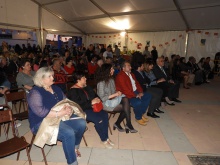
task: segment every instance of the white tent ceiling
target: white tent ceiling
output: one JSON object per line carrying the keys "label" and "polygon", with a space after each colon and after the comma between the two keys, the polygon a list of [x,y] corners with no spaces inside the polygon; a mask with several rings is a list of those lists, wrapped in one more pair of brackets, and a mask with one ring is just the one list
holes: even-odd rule
{"label": "white tent ceiling", "polygon": [[220,13],[220,0],[0,0],[0,28],[10,28],[12,27],[28,29],[40,28],[41,27],[50,31],[57,30],[62,33],[90,34],[99,33],[115,33],[125,29],[128,32],[142,32],[165,31],[173,31],[177,30],[180,31],[190,29],[220,29],[220,22],[216,19]]}
{"label": "white tent ceiling", "polygon": [[128,32],[145,31],[162,31],[196,29],[216,29],[220,28],[220,22],[216,18],[220,13],[220,0],[31,0],[38,4],[43,8],[59,17],[67,23],[82,33],[86,34],[99,33],[112,33],[117,32],[120,30],[127,30]]}

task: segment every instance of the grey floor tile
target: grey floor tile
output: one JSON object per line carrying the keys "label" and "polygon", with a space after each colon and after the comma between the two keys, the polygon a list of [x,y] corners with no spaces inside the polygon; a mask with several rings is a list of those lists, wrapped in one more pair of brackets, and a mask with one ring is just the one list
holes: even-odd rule
{"label": "grey floor tile", "polygon": [[80,150],[82,157],[79,159],[78,160],[79,164],[88,164],[91,154],[92,150],[92,148],[84,147],[82,147],[78,150]]}
{"label": "grey floor tile", "polygon": [[159,120],[158,118],[157,122],[162,132],[164,133],[168,132],[166,133],[182,133],[182,131],[180,127],[172,120],[171,119],[167,120],[166,119],[164,120]]}
{"label": "grey floor tile", "polygon": [[[30,155],[32,161],[39,161],[39,162],[43,161],[43,156],[40,148],[39,148],[35,146],[33,146],[31,150]],[[24,150],[20,152],[20,156],[19,160],[28,160],[26,152],[26,150]],[[17,153],[15,154],[13,154],[9,156],[5,157],[5,159],[9,159],[16,160],[17,158]],[[47,155],[51,148],[50,146],[45,146],[44,149],[46,155]]]}
{"label": "grey floor tile", "polygon": [[66,162],[66,160],[62,146],[53,146],[49,153],[48,153],[47,157],[47,161],[52,162]]}
{"label": "grey floor tile", "polygon": [[133,153],[134,165],[178,165],[178,164],[175,158],[171,152],[164,152],[148,151],[138,151],[134,150],[132,151]]}
{"label": "grey floor tile", "polygon": [[133,161],[132,154],[131,150],[125,150],[111,149],[113,150],[93,148],[92,151],[91,156],[89,161],[89,165],[133,165]]}
{"label": "grey floor tile", "polygon": [[169,146],[173,152],[178,152],[193,153],[197,153],[196,149],[193,146],[186,137],[183,133],[173,133],[175,134],[170,135],[172,134],[164,134],[166,140]]}

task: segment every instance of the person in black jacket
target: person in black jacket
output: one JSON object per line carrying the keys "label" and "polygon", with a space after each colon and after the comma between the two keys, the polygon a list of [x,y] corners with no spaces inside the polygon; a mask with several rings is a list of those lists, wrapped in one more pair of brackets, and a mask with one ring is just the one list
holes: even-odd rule
{"label": "person in black jacket", "polygon": [[74,84],[68,92],[67,95],[68,98],[73,101],[80,105],[83,110],[86,114],[86,120],[94,123],[95,124],[95,128],[104,146],[109,149],[113,148],[114,144],[109,138],[108,135],[108,113],[102,110],[99,112],[94,112],[92,106],[97,103],[101,101],[97,96],[93,89],[90,87],[86,85],[86,78],[84,73],[82,72],[74,72],[73,75],[73,82]]}
{"label": "person in black jacket", "polygon": [[[168,88],[168,95],[169,99],[171,99],[173,101],[178,102],[180,103],[181,101],[177,99],[179,97],[179,93],[180,83],[177,81],[174,82],[171,78],[168,73],[166,73],[163,67],[164,65],[164,59],[160,57],[158,59],[157,57],[156,63],[157,61],[157,65],[154,66],[153,71],[153,72],[157,79],[165,78],[163,79],[167,80],[164,82],[167,84]],[[157,84],[160,85],[160,84],[161,83]]]}
{"label": "person in black jacket", "polygon": [[144,69],[144,65],[143,62],[139,62],[139,63],[134,64],[134,68],[133,73],[135,76],[137,80],[140,84],[144,92],[147,92],[151,94],[152,96],[149,106],[147,115],[153,118],[158,118],[160,117],[153,112],[161,113],[165,113],[159,109],[163,92],[161,89],[148,86],[149,85],[151,80],[143,73]]}

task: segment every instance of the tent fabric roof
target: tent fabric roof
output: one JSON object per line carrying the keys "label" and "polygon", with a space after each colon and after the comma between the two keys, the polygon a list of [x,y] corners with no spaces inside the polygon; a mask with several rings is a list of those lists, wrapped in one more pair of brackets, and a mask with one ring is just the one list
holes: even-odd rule
{"label": "tent fabric roof", "polygon": [[220,29],[220,22],[216,19],[218,15],[220,15],[220,0],[1,0],[0,3],[1,10],[0,11],[0,28],[11,29],[25,29],[30,30],[43,28],[50,32],[58,31],[59,34],[63,33],[84,35],[82,34],[96,34],[117,33],[124,30],[130,33],[135,32],[147,32],[170,31],[178,31],[204,29],[204,30],[215,29]]}
{"label": "tent fabric roof", "polygon": [[43,8],[52,13],[67,23],[78,31],[85,34],[104,33],[114,33],[123,30],[127,30],[128,32],[159,31],[197,29],[220,29],[220,22],[216,20],[216,16],[220,15],[220,0],[147,0],[78,0],[30,0],[38,4]]}

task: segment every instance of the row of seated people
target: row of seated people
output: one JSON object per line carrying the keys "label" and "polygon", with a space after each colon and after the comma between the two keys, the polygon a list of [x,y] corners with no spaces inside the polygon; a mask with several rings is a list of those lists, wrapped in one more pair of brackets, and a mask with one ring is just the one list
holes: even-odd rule
{"label": "row of seated people", "polygon": [[[66,96],[59,87],[54,84],[53,80],[54,80],[53,76],[54,72],[51,67],[41,67],[36,73],[33,79],[35,86],[30,91],[27,97],[29,108],[29,116],[30,126],[33,133],[36,134],[39,128],[41,123],[45,117],[61,117],[67,115],[74,117],[71,113],[71,108],[68,106],[63,107],[59,112],[51,111],[52,107],[60,101],[67,97],[71,100],[79,104],[87,116],[85,120],[95,123],[95,128],[104,146],[109,149],[113,148],[114,144],[109,138],[108,133],[108,115],[106,111],[119,111],[120,114],[116,122],[113,126],[114,129],[118,129],[121,133],[126,130],[132,133],[138,132],[133,127],[131,123],[130,108],[129,102],[132,102],[134,108],[136,107],[135,100],[138,107],[135,111],[135,115],[140,116],[139,120],[143,120],[147,121],[147,119],[144,115],[147,109],[151,96],[143,94],[141,89],[140,93],[137,91],[133,92],[134,98],[122,96],[122,92],[117,91],[117,85],[112,78],[114,70],[111,64],[103,64],[98,72],[106,74],[97,74],[97,96],[92,88],[86,85],[86,78],[84,72],[77,72],[73,73],[73,80],[74,84],[68,91]],[[64,151],[68,164],[77,164],[77,160],[76,157],[80,155],[78,148],[84,132],[85,130],[86,122],[82,119],[77,120],[61,121],[59,125],[58,140],[62,140]],[[94,112],[92,106],[101,101],[103,102],[104,109],[99,112]],[[118,97],[119,99],[118,104],[114,106],[109,105],[108,101]],[[120,126],[121,122],[126,118],[126,124],[125,129]],[[139,107],[144,107],[140,111]]]}
{"label": "row of seated people", "polygon": [[[106,148],[111,148],[114,144],[108,137],[108,117],[106,112],[102,110],[99,114],[92,111],[92,105],[102,100],[104,104],[104,109],[110,111],[121,111],[117,120],[113,127],[118,129],[120,132],[129,131],[133,133],[138,132],[132,127],[130,116],[130,105],[133,107],[136,121],[141,125],[146,125],[147,121],[145,114],[148,108],[147,116],[158,117],[154,112],[163,113],[158,109],[160,104],[162,94],[161,90],[155,90],[157,94],[153,95],[155,93],[150,91],[145,92],[140,84],[131,71],[131,67],[129,62],[123,62],[121,65],[121,71],[116,77],[115,82],[112,78],[114,70],[112,64],[103,64],[97,71],[96,78],[98,83],[97,86],[97,90],[98,98],[92,89],[86,86],[86,76],[81,72],[77,72],[73,74],[73,80],[74,84],[71,89],[67,93],[67,97],[79,104],[87,115],[87,120],[93,122],[102,142]],[[60,117],[66,115],[70,115],[70,107],[64,107],[58,112],[49,111],[55,104],[66,97],[63,93],[61,89],[54,85],[54,80],[53,76],[54,72],[51,68],[43,67],[37,71],[35,75],[31,75],[34,86],[32,86],[29,94],[28,95],[28,99],[30,118],[30,124],[32,132],[36,133],[44,117]],[[68,164],[76,162],[76,154],[79,154],[78,146],[85,128],[85,123],[81,120],[72,120],[74,121],[63,122],[60,126],[58,137],[64,143],[63,145]],[[108,100],[109,101],[116,97],[121,97],[120,104],[114,107],[109,106]],[[31,74],[30,63],[26,62],[22,69],[27,71],[28,69]],[[125,129],[121,127],[120,123],[124,120],[122,119],[126,119],[126,124]],[[157,76],[164,76],[162,70],[160,70]],[[158,67],[160,61],[163,66],[163,61],[158,58]],[[174,83],[166,78],[168,84]],[[136,68],[138,69],[143,68],[143,64]],[[71,151],[76,147],[76,153]],[[26,89],[30,87],[23,84]],[[72,139],[74,140],[70,143],[68,139]],[[75,125],[79,125],[76,129]],[[158,78],[159,81],[163,78]],[[168,93],[173,94],[173,92],[169,92]]]}
{"label": "row of seated people", "polygon": [[185,57],[182,57],[178,58],[178,56],[174,55],[172,55],[171,58],[172,59],[169,63],[169,69],[170,73],[174,79],[181,80],[179,81],[183,80],[183,87],[187,89],[189,89],[192,84],[195,83],[195,85],[200,85],[204,83],[208,83],[210,82],[208,79],[213,77],[213,73],[210,64],[210,57],[205,58],[201,58],[198,63],[196,63],[196,59],[192,56],[190,56],[188,61],[187,63]]}
{"label": "row of seated people", "polygon": [[[205,58],[201,58],[197,64],[195,57],[191,56],[190,55],[189,59],[187,63],[185,57],[181,57],[178,55],[172,54],[170,62],[168,57],[161,56],[164,60],[164,69],[170,77],[174,80],[178,81],[183,82],[183,86],[185,89],[189,89],[191,85],[195,83],[195,85],[200,85],[204,83],[208,83],[211,81],[207,80],[213,78],[214,75],[212,69],[210,65],[210,57]],[[153,60],[150,58],[144,59],[144,57],[141,53],[137,52],[135,52],[132,56],[132,64],[137,62],[139,61],[143,61],[148,60],[146,61]],[[156,61],[153,63],[156,64]]]}

